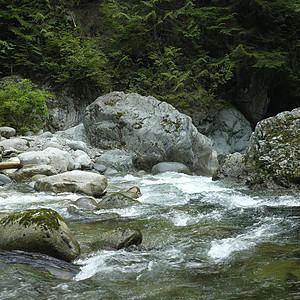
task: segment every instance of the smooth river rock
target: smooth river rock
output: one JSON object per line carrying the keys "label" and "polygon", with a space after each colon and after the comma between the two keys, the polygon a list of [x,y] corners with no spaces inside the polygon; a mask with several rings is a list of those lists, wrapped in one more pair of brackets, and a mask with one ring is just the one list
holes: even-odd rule
{"label": "smooth river rock", "polygon": [[92,196],[96,197],[100,197],[103,193],[107,185],[107,180],[105,176],[95,173],[84,171],[76,170],[71,171],[60,174],[50,176],[37,180],[34,187],[37,191],[49,191],[57,193],[64,192],[81,193]]}
{"label": "smooth river rock", "polygon": [[75,165],[74,159],[72,157],[68,152],[57,148],[49,147],[42,151],[30,151],[22,153],[18,156],[23,166],[24,165],[49,165],[55,168],[59,172],[64,172],[69,171],[74,169]]}
{"label": "smooth river rock", "polygon": [[17,212],[0,219],[0,248],[6,250],[20,250],[24,251],[42,253],[68,262],[74,260],[80,253],[80,248],[78,243],[60,215],[51,209],[41,209],[27,210],[23,212]]}
{"label": "smooth river rock", "polygon": [[105,249],[115,249],[119,250],[119,249],[128,247],[132,245],[137,245],[141,244],[142,240],[142,235],[140,231],[127,228],[116,228],[103,233],[100,236],[92,245],[92,249],[94,250]]}

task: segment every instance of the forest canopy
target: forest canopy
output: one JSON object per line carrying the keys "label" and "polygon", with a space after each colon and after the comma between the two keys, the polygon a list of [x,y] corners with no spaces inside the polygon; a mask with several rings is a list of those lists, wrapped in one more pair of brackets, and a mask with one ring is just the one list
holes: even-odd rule
{"label": "forest canopy", "polygon": [[[97,87],[103,91],[120,90],[154,96],[161,100],[167,101],[179,108],[187,111],[199,108],[214,106],[231,101],[237,90],[246,85],[250,77],[258,75],[271,86],[284,85],[288,90],[299,86],[300,77],[299,54],[299,35],[300,5],[298,0],[175,0],[122,1],[118,0],[86,1],[46,0],[42,1],[32,0],[0,0],[0,76],[18,74],[40,81],[48,81],[53,85],[60,87],[77,87],[84,84]],[[88,17],[84,17],[84,12],[89,11]]]}

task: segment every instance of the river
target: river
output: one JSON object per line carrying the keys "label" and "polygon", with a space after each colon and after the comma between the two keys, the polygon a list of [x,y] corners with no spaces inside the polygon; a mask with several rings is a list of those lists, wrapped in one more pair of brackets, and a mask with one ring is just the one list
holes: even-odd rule
{"label": "river", "polygon": [[[272,191],[268,190],[252,191],[243,186],[231,183],[214,182],[208,177],[171,173],[155,175],[129,175],[108,177],[109,185],[107,191],[117,191],[139,185],[143,194],[138,200],[143,204],[124,209],[73,214],[67,210],[71,203],[81,196],[76,194],[66,194],[38,193],[19,185],[0,187],[0,215],[31,208],[51,208],[57,211],[65,220],[81,245],[82,255],[72,263],[68,263],[42,255],[17,251],[0,251],[0,299],[300,299],[300,261],[299,228],[300,204],[299,193],[292,191]],[[90,243],[97,237],[97,233],[111,228],[123,226],[140,229],[143,235],[142,247],[115,251],[102,250],[94,252],[90,250]],[[122,217],[107,220],[108,213],[118,213]]]}

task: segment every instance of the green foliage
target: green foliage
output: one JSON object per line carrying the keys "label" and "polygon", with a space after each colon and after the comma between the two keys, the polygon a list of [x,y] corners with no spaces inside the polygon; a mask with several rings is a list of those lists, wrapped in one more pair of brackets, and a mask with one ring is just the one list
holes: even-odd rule
{"label": "green foliage", "polygon": [[248,74],[262,73],[271,80],[275,78],[290,81],[299,80],[299,63],[296,52],[299,45],[299,30],[297,18],[299,17],[293,1],[235,0],[213,0],[209,1],[175,0],[162,1],[158,0],[136,1],[105,0],[102,6],[104,28],[101,38],[105,39],[104,51],[107,55],[112,67],[112,79],[113,89],[119,89],[153,95],[160,99],[170,102],[174,105],[185,110],[218,105],[222,104],[222,99],[230,100],[228,93],[241,71]]}
{"label": "green foliage", "polygon": [[25,76],[42,80],[48,79],[62,86],[76,87],[80,81],[81,85],[85,83],[102,86],[104,90],[108,79],[105,54],[97,46],[94,40],[86,39],[80,36],[80,31],[73,28],[72,15],[67,6],[67,1],[60,0],[58,1],[51,0],[43,1],[20,1],[14,0],[8,1],[0,0],[0,63],[3,74],[8,75],[12,73],[19,73]]}
{"label": "green foliage", "polygon": [[14,127],[17,131],[22,133],[29,130],[34,130],[42,127],[42,119],[40,118],[47,116],[47,107],[45,102],[49,98],[54,96],[46,90],[37,89],[37,86],[27,79],[24,79],[17,83],[10,81],[4,81],[0,82],[0,125],[5,125]]}
{"label": "green foliage", "polygon": [[300,17],[299,0],[207,0],[203,1],[191,0],[125,0],[99,0],[99,26],[93,29],[93,33],[80,29],[80,18],[76,19],[77,11],[97,2],[86,0],[52,0],[38,1],[0,0],[0,65],[2,74],[21,73],[28,77],[48,80],[62,86],[79,87],[83,84],[101,88],[103,92],[110,90],[121,90],[155,96],[185,110],[190,110],[218,106],[235,97],[239,88],[247,88],[247,77],[258,76],[272,85],[281,84],[297,87],[300,81],[299,48],[299,21]]}

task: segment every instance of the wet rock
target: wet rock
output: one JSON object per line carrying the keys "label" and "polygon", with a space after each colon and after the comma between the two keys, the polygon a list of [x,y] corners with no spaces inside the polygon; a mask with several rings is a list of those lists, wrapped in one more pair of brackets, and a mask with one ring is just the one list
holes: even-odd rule
{"label": "wet rock", "polygon": [[126,229],[120,228],[116,228],[103,233],[101,235],[92,245],[92,249],[94,250],[105,249],[115,249],[119,250],[119,249],[128,247],[132,245],[137,245],[141,244],[142,240],[142,235],[140,231],[138,230],[134,230],[127,228]]}
{"label": "wet rock", "polygon": [[142,195],[141,191],[139,187],[134,186],[132,187],[126,191],[122,192],[121,193],[126,196],[131,198],[136,199],[142,196]]}
{"label": "wet rock", "polygon": [[152,169],[152,173],[155,175],[156,174],[167,172],[175,172],[180,173],[191,174],[191,172],[189,168],[185,165],[181,163],[175,162],[161,162],[161,163],[154,165]]}
{"label": "wet rock", "polygon": [[94,198],[88,197],[82,197],[78,199],[73,203],[75,204],[78,208],[86,210],[92,210],[90,211],[96,210],[100,209],[99,208],[98,204]]}
{"label": "wet rock", "polygon": [[235,179],[239,178],[239,177],[243,176],[245,167],[244,164],[244,155],[240,153],[234,153],[232,154],[227,156],[226,158],[213,175],[211,180],[219,180],[228,178]]}
{"label": "wet rock", "polygon": [[67,261],[73,261],[80,253],[80,248],[78,243],[60,215],[56,212],[50,209],[33,209],[15,213],[1,219],[0,222],[0,248],[6,250],[18,250],[41,253],[60,259]]}
{"label": "wet rock", "polygon": [[9,177],[3,174],[0,174],[0,186],[11,183],[12,181]]}
{"label": "wet rock", "polygon": [[57,193],[63,192],[80,193],[96,197],[100,197],[103,193],[107,185],[107,179],[102,175],[95,173],[77,170],[72,171],[40,179],[35,183],[34,188],[38,191],[51,191]]}
{"label": "wet rock", "polygon": [[98,203],[99,208],[101,209],[105,209],[122,208],[135,205],[140,204],[140,202],[136,200],[121,193],[113,193],[109,195],[105,195],[102,200]]}
{"label": "wet rock", "polygon": [[174,161],[183,163],[189,167],[192,171],[200,175],[211,175],[216,168],[218,164],[215,151],[212,150],[212,141],[208,138],[198,132],[190,117],[180,113],[173,107],[169,104],[159,101],[153,97],[144,97],[137,94],[126,94],[122,92],[114,92],[98,98],[91,104],[86,109],[84,117],[84,124],[86,132],[92,145],[105,149],[110,148],[121,148],[125,149],[132,159],[135,168],[150,171],[155,164],[164,161]]}
{"label": "wet rock", "polygon": [[16,135],[16,130],[14,128],[10,127],[0,127],[0,135],[6,138],[10,138]]}

